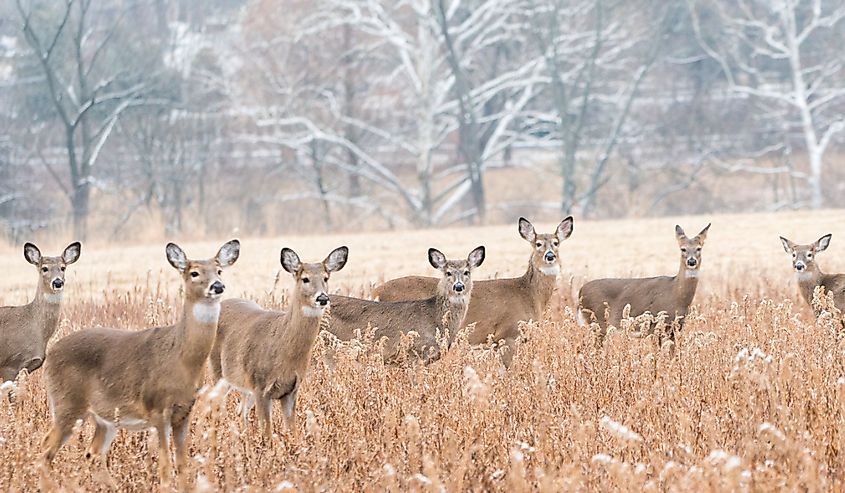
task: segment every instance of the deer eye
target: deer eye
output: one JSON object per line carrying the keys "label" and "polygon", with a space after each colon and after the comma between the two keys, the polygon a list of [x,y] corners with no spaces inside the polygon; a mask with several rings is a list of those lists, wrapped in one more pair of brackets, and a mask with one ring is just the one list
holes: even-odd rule
{"label": "deer eye", "polygon": [[812,253],[808,253],[807,256],[808,260],[810,257],[811,259],[813,255]]}
{"label": "deer eye", "polygon": [[554,247],[558,247],[559,246],[559,242],[557,241],[553,241],[553,245]]}
{"label": "deer eye", "polygon": [[453,276],[453,272],[451,271],[447,271],[447,275],[448,277],[452,277]]}
{"label": "deer eye", "polygon": [[701,252],[702,248],[701,247],[697,247],[696,250],[696,252]]}
{"label": "deer eye", "polygon": [[537,248],[541,248],[543,245],[543,243],[541,242],[537,242],[536,245]]}
{"label": "deer eye", "polygon": [[63,266],[59,268],[61,269],[60,270],[63,272],[67,269],[65,268],[67,267]]}
{"label": "deer eye", "polygon": [[302,282],[308,284],[306,283],[310,283],[310,278],[306,277],[304,277],[303,279],[302,277]]}
{"label": "deer eye", "polygon": [[323,280],[324,278],[324,282],[328,282],[329,281],[329,277],[324,277]]}
{"label": "deer eye", "polygon": [[464,271],[464,276],[468,276],[470,275],[470,271],[469,270],[465,270],[467,271]]}
{"label": "deer eye", "polygon": [[218,275],[222,275],[222,271],[223,273],[222,269],[218,269],[217,273]]}
{"label": "deer eye", "polygon": [[43,267],[42,266],[41,271],[45,273],[48,272],[49,269],[47,267]]}
{"label": "deer eye", "polygon": [[190,275],[192,278],[196,278],[200,276],[199,272],[193,271],[190,274]]}
{"label": "deer eye", "polygon": [[687,253],[687,248],[683,247],[681,249],[682,254],[683,253]]}

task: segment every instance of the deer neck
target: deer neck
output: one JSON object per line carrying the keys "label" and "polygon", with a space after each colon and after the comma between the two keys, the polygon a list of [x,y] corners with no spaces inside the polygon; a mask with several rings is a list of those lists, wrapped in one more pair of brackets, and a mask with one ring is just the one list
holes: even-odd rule
{"label": "deer neck", "polygon": [[528,291],[532,300],[534,300],[535,307],[540,313],[544,310],[552,296],[556,284],[559,267],[555,270],[543,269],[536,267],[532,258],[528,265],[527,272],[523,275],[522,280]]}
{"label": "deer neck", "polygon": [[36,321],[36,327],[40,328],[42,334],[42,338],[45,343],[54,335],[58,327],[61,310],[62,297],[63,293],[54,293],[50,290],[43,287],[42,283],[39,283],[37,288],[35,297],[29,305],[29,309],[32,316],[32,320]]}
{"label": "deer neck", "polygon": [[821,284],[824,274],[815,263],[812,263],[806,267],[806,272],[796,273],[796,278],[798,282],[801,293],[807,303],[812,305],[815,289],[815,288]]}
{"label": "deer neck", "polygon": [[[299,303],[292,306],[276,330],[282,333],[273,339],[290,354],[307,354],[313,346],[319,333],[321,324],[325,309],[318,309],[307,304]],[[298,293],[294,294],[294,299],[299,299]]]}
{"label": "deer neck", "polygon": [[696,292],[700,273],[700,269],[688,269],[682,258],[678,274],[674,280],[674,291],[675,297],[683,307],[687,307],[691,304]]}
{"label": "deer neck", "polygon": [[180,358],[185,367],[195,373],[200,374],[213,345],[215,339],[220,311],[220,300],[204,300],[186,300],[184,305],[182,318],[177,326],[177,330],[181,333],[181,339]]}
{"label": "deer neck", "polygon": [[436,298],[437,315],[437,321],[442,336],[447,329],[449,332],[449,345],[451,346],[458,332],[464,323],[470,300],[469,292],[471,292],[471,286],[466,294],[456,295],[446,288],[439,286]]}

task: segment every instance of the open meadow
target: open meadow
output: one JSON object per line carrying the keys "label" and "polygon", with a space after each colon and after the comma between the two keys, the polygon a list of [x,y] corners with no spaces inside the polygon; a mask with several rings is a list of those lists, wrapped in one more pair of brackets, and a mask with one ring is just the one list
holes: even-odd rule
{"label": "open meadow", "polygon": [[[277,438],[263,446],[254,420],[245,427],[237,413],[238,393],[223,396],[204,388],[194,407],[188,475],[196,491],[465,491],[842,491],[845,487],[845,347],[839,324],[829,316],[817,319],[799,296],[790,263],[778,235],[806,244],[833,232],[832,246],[817,259],[826,272],[845,272],[845,211],[832,211],[583,222],[576,217],[573,235],[561,245],[558,290],[544,319],[524,325],[524,342],[507,372],[492,351],[471,348],[460,340],[438,361],[428,366],[386,367],[369,345],[339,345],[336,368],[329,368],[322,357],[331,341],[320,338],[297,407],[297,430],[285,430],[282,412],[273,414]],[[240,260],[222,276],[227,286],[225,297],[247,297],[267,306],[283,307],[292,279],[280,270],[279,250],[292,246],[306,261],[319,261],[335,246],[349,246],[349,264],[330,278],[331,292],[366,297],[383,280],[410,274],[435,275],[425,258],[428,247],[437,247],[451,258],[461,258],[476,245],[486,245],[487,257],[474,279],[522,275],[531,252],[514,223],[506,226],[273,238],[243,238]],[[83,244],[80,261],[68,268],[61,326],[53,340],[92,325],[136,329],[173,322],[179,312],[181,282],[165,259],[163,242],[139,245]],[[590,331],[574,322],[574,297],[585,279],[675,274],[679,256],[673,228],[677,222],[691,233],[713,222],[703,251],[702,276],[691,314],[672,354],[651,338],[635,338],[623,331],[611,331],[601,348]],[[38,488],[109,491],[83,456],[94,427],[82,423],[56,458],[49,481],[42,480],[37,461],[50,422],[42,370],[20,380],[12,402],[0,398],[0,491],[34,491]],[[146,491],[158,488],[155,432],[119,433],[111,449],[109,469],[121,491]],[[36,274],[16,246],[0,248],[0,305],[26,303],[35,292]],[[224,238],[201,242],[178,238],[189,256],[211,256]],[[58,238],[38,244],[47,255],[55,255],[71,238]],[[556,224],[537,224],[537,233],[551,232]]]}

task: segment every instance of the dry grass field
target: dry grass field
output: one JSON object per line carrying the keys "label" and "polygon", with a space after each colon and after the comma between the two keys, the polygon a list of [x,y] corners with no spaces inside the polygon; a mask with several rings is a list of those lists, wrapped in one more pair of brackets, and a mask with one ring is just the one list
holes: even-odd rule
{"label": "dry grass field", "polygon": [[[817,259],[825,271],[845,271],[845,224],[843,211],[696,217],[575,223],[573,237],[561,246],[562,270],[558,295],[544,320],[525,325],[526,338],[510,370],[504,371],[491,351],[472,349],[460,341],[439,361],[427,367],[386,368],[370,347],[341,346],[336,369],[328,369],[320,356],[328,344],[321,340],[298,403],[297,430],[285,431],[281,413],[274,414],[277,439],[262,447],[254,421],[245,428],[236,412],[236,392],[224,399],[204,390],[194,408],[189,476],[196,491],[392,491],[531,490],[558,491],[842,491],[845,487],[845,362],[838,326],[828,317],[817,321],[799,298],[787,254],[783,252],[778,234],[806,244],[829,232],[834,234],[830,249]],[[287,274],[278,277],[280,247],[291,246],[307,261],[321,259],[335,246],[350,246],[349,264],[331,279],[332,291],[364,295],[380,280],[410,273],[431,274],[425,251],[432,245],[457,258],[479,244],[487,245],[487,261],[476,274],[481,277],[520,275],[530,251],[513,226],[270,239],[242,238],[241,260],[224,274],[228,296],[246,296],[267,305],[282,306],[291,281]],[[677,221],[693,235],[711,220],[713,224],[703,254],[702,277],[693,312],[671,355],[650,338],[632,338],[623,331],[610,332],[603,347],[572,316],[572,297],[586,278],[672,274],[677,270],[679,256],[672,228]],[[79,262],[69,267],[61,327],[56,337],[91,326],[138,328],[173,322],[179,304],[177,275],[166,263],[163,244],[117,246],[85,244]],[[68,490],[107,490],[94,476],[83,454],[94,427],[84,422],[57,457],[51,483],[41,482],[36,459],[49,424],[42,370],[19,382],[14,404],[0,399],[0,491],[28,491],[54,486]],[[122,491],[157,490],[155,433],[120,433],[110,452],[110,471]],[[36,275],[16,247],[0,250],[0,304],[24,303],[33,294]],[[190,258],[212,256],[220,242],[182,243]],[[62,237],[41,249],[51,256],[68,242]],[[542,224],[537,232],[551,232],[554,224]]]}

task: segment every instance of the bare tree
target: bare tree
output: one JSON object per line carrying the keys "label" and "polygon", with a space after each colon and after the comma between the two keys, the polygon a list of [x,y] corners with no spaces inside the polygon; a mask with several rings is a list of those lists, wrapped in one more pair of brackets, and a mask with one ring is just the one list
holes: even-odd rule
{"label": "bare tree", "polygon": [[[809,159],[809,172],[806,176],[810,191],[809,205],[813,208],[821,208],[824,204],[823,182],[825,170],[825,154],[836,135],[845,128],[841,105],[845,102],[845,68],[840,47],[830,41],[845,39],[845,5],[838,1],[808,0],[733,0],[709,2],[692,2],[690,7],[698,40],[707,53],[720,64],[733,92],[760,102],[760,112],[777,126],[784,125],[788,134],[795,128],[800,134]],[[796,175],[792,169],[785,167],[780,171]]]}
{"label": "bare tree", "polygon": [[[124,59],[122,64],[114,65],[122,57],[112,52],[117,48],[116,35],[131,14],[133,4],[129,3],[116,14],[92,16],[96,3],[92,0],[67,0],[59,6],[57,19],[51,19],[49,9],[39,8],[34,3],[16,0],[23,36],[34,53],[43,76],[43,90],[47,92],[50,103],[61,124],[69,174],[69,187],[63,187],[72,206],[74,230],[77,238],[84,239],[86,235],[95,166],[117,122],[128,109],[148,103],[145,96],[150,88],[149,74],[144,73],[143,67],[128,65],[134,61]],[[52,172],[58,180],[59,174]]]}

